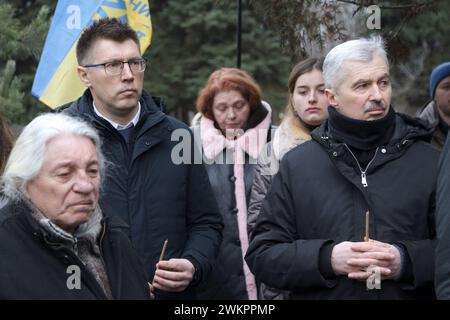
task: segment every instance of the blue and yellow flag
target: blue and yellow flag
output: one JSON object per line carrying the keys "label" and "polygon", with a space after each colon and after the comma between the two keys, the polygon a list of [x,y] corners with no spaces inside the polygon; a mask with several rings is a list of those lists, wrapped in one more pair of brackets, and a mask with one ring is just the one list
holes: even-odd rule
{"label": "blue and yellow flag", "polygon": [[116,17],[130,25],[137,33],[140,41],[141,55],[149,47],[152,35],[152,29],[150,11],[148,0],[59,0],[54,15],[46,40],[32,88],[32,94],[51,108],[55,108],[78,98],[85,89],[77,74],[76,45],[78,39],[84,29],[96,20],[106,17]]}

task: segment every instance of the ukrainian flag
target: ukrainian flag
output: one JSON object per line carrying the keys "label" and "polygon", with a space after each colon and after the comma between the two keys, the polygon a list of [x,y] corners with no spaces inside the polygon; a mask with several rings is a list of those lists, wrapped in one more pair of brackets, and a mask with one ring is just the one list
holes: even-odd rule
{"label": "ukrainian flag", "polygon": [[55,108],[78,98],[85,89],[77,75],[76,44],[79,37],[84,29],[96,20],[106,17],[116,17],[130,25],[137,33],[140,41],[141,55],[149,47],[152,35],[152,29],[150,12],[148,0],[59,0],[47,37],[35,77],[32,89],[32,94],[49,107]]}

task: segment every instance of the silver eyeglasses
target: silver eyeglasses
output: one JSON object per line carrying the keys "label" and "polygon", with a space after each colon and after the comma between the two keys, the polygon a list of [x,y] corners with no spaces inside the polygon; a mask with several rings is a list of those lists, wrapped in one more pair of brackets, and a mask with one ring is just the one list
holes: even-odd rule
{"label": "silver eyeglasses", "polygon": [[121,74],[124,68],[124,64],[127,63],[129,66],[132,73],[141,73],[145,71],[146,67],[146,59],[143,58],[139,59],[134,59],[127,61],[115,61],[98,64],[92,64],[82,66],[88,68],[92,68],[96,67],[103,66],[106,74],[113,76]]}

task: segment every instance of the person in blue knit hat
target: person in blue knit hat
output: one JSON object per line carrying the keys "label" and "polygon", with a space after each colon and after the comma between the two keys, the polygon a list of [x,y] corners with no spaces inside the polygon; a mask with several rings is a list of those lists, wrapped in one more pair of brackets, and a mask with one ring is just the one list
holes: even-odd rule
{"label": "person in blue knit hat", "polygon": [[446,62],[435,67],[431,74],[429,84],[429,90],[431,101],[424,107],[419,116],[420,118],[425,120],[434,126],[435,129],[431,143],[441,149],[442,149],[446,139],[450,124],[450,62]]}

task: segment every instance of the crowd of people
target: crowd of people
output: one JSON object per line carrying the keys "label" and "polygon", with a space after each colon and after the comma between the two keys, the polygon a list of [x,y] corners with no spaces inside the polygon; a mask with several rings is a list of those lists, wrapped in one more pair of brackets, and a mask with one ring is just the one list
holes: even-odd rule
{"label": "crowd of people", "polygon": [[[324,57],[310,57],[296,64],[289,74],[285,114],[279,126],[274,126],[272,109],[254,78],[245,70],[224,67],[213,71],[199,92],[196,103],[197,113],[190,127],[165,113],[164,101],[142,90],[146,61],[141,55],[138,36],[130,26],[114,18],[102,18],[84,30],[76,46],[77,72],[86,89],[80,98],[46,114],[39,115],[25,127],[15,141],[4,119],[0,118],[1,163],[0,226],[0,299],[145,299],[168,300],[376,299],[450,299],[450,142],[445,143],[450,121],[450,61],[436,67],[430,76],[430,101],[416,118],[397,113],[391,103],[393,93],[387,54],[381,37],[360,38],[337,45]],[[180,135],[189,141],[180,151]]]}

